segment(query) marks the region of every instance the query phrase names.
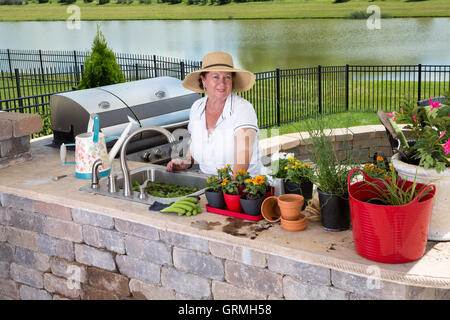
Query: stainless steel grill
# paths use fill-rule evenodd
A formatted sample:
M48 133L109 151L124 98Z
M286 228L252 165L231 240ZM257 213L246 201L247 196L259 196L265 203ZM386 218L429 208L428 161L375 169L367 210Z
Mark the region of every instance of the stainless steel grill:
M128 115L139 122L140 127L153 126L160 126L172 131L178 128L187 128L191 104L201 96L182 87L181 80L170 77L153 78L83 90L69 92L52 95L50 99L51 121L54 137L54 144L59 145L66 142L73 142L76 135L87 131L88 124L91 114L95 113L99 115L101 131L105 134L106 138L120 135L128 123ZM146 133L135 138L127 149L128 153L152 153L153 157L147 157L150 162L157 163L167 159L171 145L168 145L165 137L156 133ZM134 156L132 160L142 160L140 156ZM136 126L130 133L138 129Z

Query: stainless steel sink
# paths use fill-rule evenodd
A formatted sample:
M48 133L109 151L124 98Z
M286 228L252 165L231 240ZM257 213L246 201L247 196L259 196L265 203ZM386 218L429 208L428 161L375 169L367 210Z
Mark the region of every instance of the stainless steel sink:
M198 196L203 194L206 188L206 179L209 177L205 174L189 171L167 172L165 167L152 165L148 165L130 171L130 179L131 185L135 185L136 181L140 184L143 184L147 179L149 182L155 182L176 185L181 185L189 187L194 187L200 189L196 192L189 195ZM123 191L123 185L124 181L122 173L117 175L116 188L117 192L110 192L108 177L101 179L99 184L99 188L95 189L91 188L91 185L80 188L81 191L132 201L151 205L155 201L163 203L167 203L178 200L183 197L171 198L165 198L148 195L146 199L139 198L139 192L133 191L130 197L125 197Z

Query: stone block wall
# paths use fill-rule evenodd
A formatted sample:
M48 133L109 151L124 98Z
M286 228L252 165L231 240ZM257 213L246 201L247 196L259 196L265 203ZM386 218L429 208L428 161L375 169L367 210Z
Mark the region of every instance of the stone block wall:
M361 126L328 130L326 133L330 138L336 155L338 159L342 159L350 157L356 161L361 163L371 161L374 152L383 152L387 158L392 156L392 149L384 126L380 125L368 125L366 126ZM262 150L263 162L267 166L270 162L269 156L278 151L285 152L294 153L297 158L303 160L314 160L311 153L312 143L310 136L307 132L301 132L297 133L292 133L265 139L260 141L260 145Z
M414 287L382 281L378 287L370 289L368 278L311 264L243 246L238 246L192 235L178 233L93 212L20 197L0 192L0 299L31 299L35 300L84 299L237 299L259 300L274 299L450 299L450 290Z
M29 152L30 146L30 134L42 131L42 124L41 117L37 114L29 114L13 112L0 112L0 169L7 166L26 161L31 159L31 153Z

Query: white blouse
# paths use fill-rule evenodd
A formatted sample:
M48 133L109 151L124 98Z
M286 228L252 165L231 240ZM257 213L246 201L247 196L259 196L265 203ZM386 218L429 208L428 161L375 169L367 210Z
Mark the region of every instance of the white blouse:
M236 130L244 128L250 128L255 129L257 133L252 148L252 155L248 170L249 174L253 177L260 174L266 174L265 168L262 164L260 157L259 142L258 136L259 132L257 117L252 105L246 100L238 96L232 92L227 98L223 111L210 135L206 126L206 114L205 109L207 98L206 96L194 102L190 110L190 119L188 127L191 137L190 151L193 158L199 163L200 169L203 173L210 174L217 174L217 169L225 167L229 163L233 169L234 162L234 137Z

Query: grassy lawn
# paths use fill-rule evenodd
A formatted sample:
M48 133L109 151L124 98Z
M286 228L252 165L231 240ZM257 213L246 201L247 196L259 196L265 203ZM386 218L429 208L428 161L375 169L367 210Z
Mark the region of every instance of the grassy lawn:
M377 115L376 112L368 112L352 111L350 112L345 112L327 115L323 116L328 120L327 122L331 124L329 129L338 128L345 128L355 126L372 125L376 125L381 124ZM259 138L263 139L275 136L291 133L301 132L308 131L305 122L308 120L301 120L295 122L284 124L280 126L276 126L265 129L260 129L260 133Z
M380 7L381 13L394 17L450 17L450 0L432 0L412 2L406 2L402 0L390 0L369 2L365 0L353 0L339 4L334 4L332 0L277 0L264 2L232 3L223 6L211 5L187 5L186 0L182 3L173 5L165 3L158 3L154 0L152 4L140 4L138 0L134 0L132 4L117 4L115 0L108 4L98 6L98 1L94 3L85 3L81 0L78 0L75 4L80 7L81 20L151 20L158 19L179 20L190 19L194 20L201 19L274 19L307 18L343 18L353 12L365 11L371 5L376 5ZM32 0L33 2L26 5L0 5L0 21L50 21L65 20L73 14L66 12L68 6L56 3L56 0L50 0L55 3L38 4L36 0Z

